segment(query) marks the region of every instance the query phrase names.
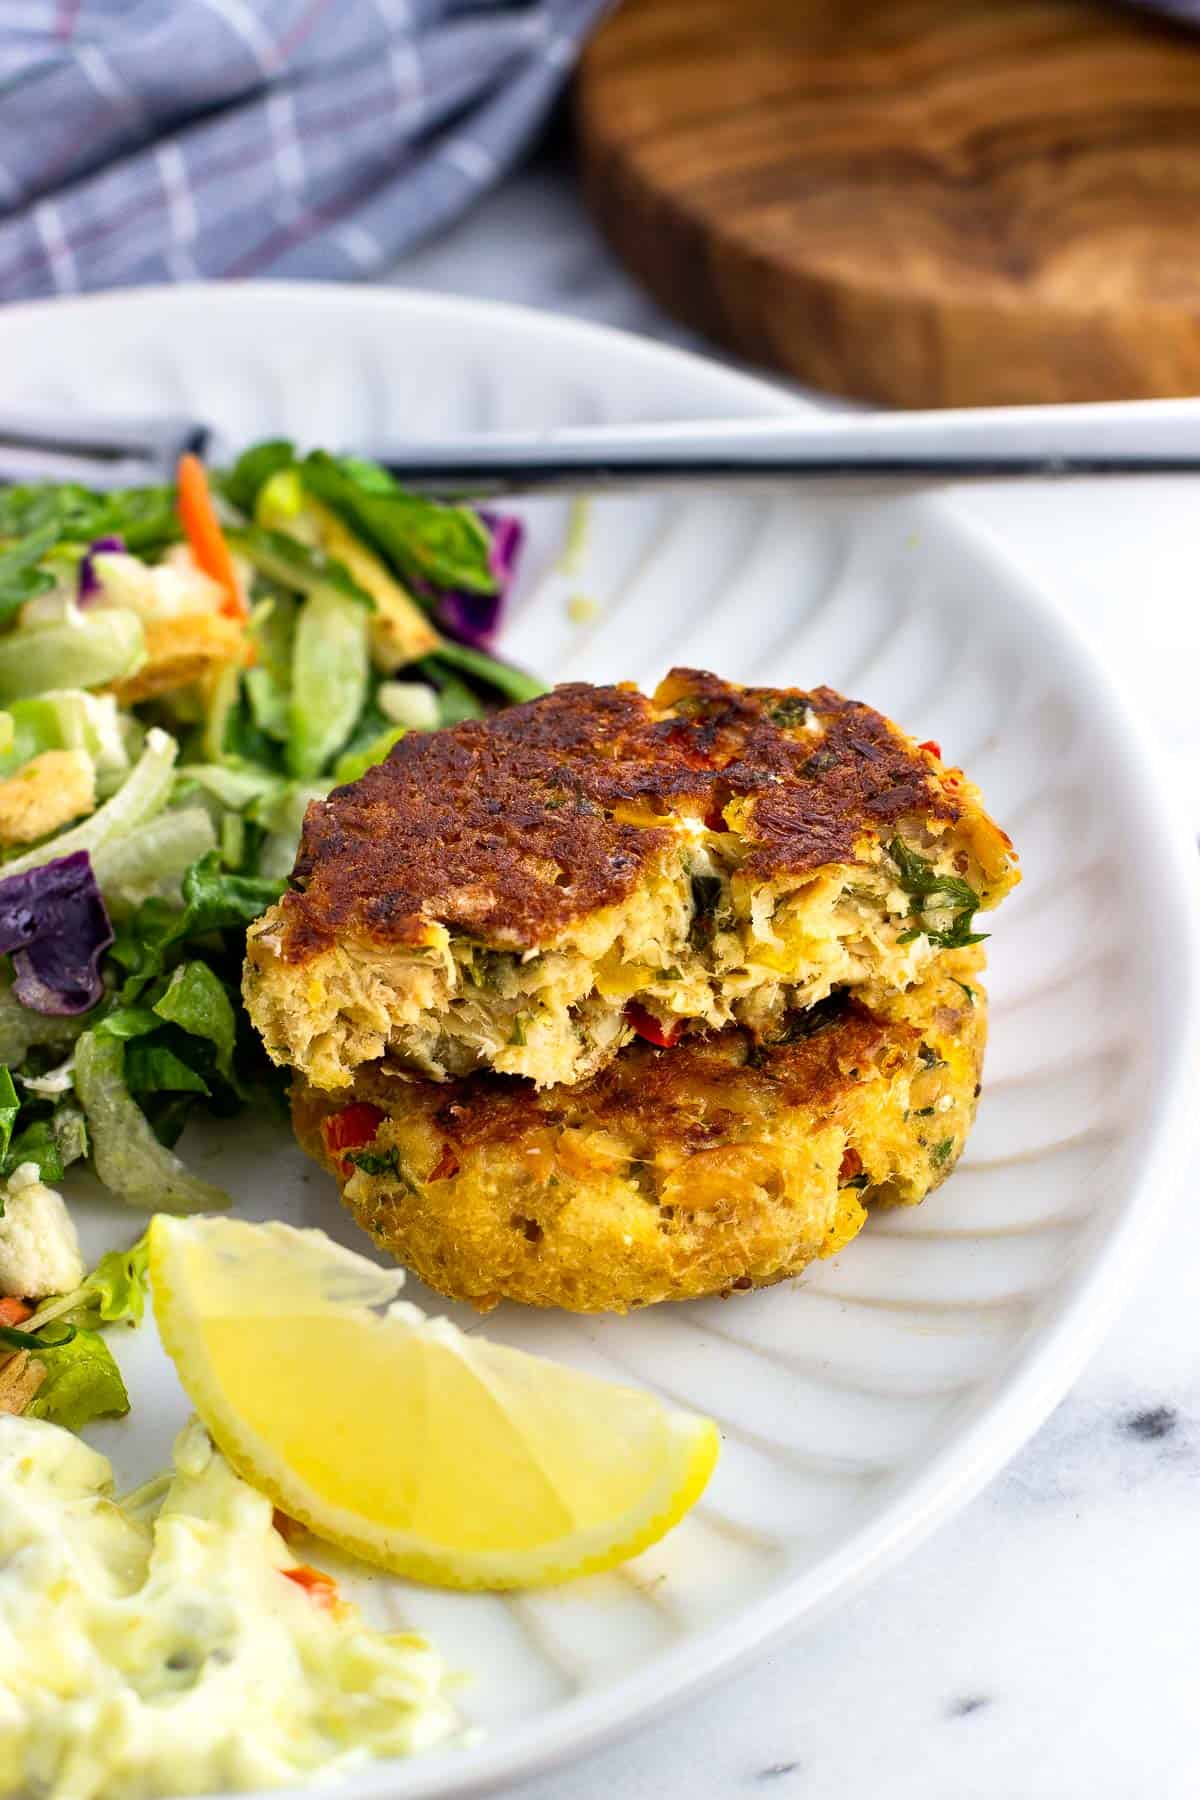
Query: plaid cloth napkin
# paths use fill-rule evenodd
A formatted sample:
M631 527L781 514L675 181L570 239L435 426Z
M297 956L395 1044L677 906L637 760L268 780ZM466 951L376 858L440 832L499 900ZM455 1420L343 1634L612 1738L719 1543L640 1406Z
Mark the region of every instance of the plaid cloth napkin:
M530 142L607 0L0 0L0 300L198 276L347 278L373 275L419 238L451 219L513 164Z

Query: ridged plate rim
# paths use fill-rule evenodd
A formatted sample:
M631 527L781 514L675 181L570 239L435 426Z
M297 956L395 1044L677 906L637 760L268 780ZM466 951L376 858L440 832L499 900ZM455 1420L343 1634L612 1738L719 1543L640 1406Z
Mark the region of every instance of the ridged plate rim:
M1158 1086L1155 1122L1147 1129L1140 1175L1129 1183L1111 1232L1058 1284L1053 1303L1006 1370L981 1413L893 1491L885 1508L815 1566L780 1583L733 1618L690 1636L620 1681L561 1703L546 1719L518 1725L456 1766L454 1754L356 1770L338 1790L358 1800L427 1800L484 1793L549 1770L676 1705L866 1583L982 1488L1040 1425L1074 1380L1113 1319L1166 1222L1183 1153L1196 1134L1192 1087L1200 1058L1200 921L1194 847L1164 754L1069 612L1031 578L992 533L956 510L953 497L915 488L969 557L989 563L1033 623L1057 648L1123 741L1126 769L1139 783L1145 827L1157 850L1156 913L1156 958L1162 1010L1174 1029L1156 1045ZM584 355L641 359L651 377L656 367L691 375L713 412L785 414L806 409L806 403L751 375L623 331L510 304L417 292L255 282L155 288L15 305L0 312L0 345L9 326L53 332L58 324L88 323L102 346L105 318L147 304L163 316L197 296L222 313L245 311L249 330L268 316L284 330L288 314L314 308L345 319L376 312L474 332L489 325L534 349L538 335L552 334ZM272 1790L297 1796L310 1788Z

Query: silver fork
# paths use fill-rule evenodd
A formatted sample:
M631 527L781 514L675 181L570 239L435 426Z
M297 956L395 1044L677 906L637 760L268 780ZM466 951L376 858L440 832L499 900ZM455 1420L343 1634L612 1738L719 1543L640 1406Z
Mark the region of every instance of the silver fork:
M1200 400L899 413L838 412L746 420L659 423L468 435L434 440L400 440L355 451L372 457L411 489L486 497L510 493L772 477L844 478L985 477L1144 474L1200 471ZM223 461L228 449L202 421L180 417L55 419L0 415L0 482L60 480L107 488L168 480L185 449Z

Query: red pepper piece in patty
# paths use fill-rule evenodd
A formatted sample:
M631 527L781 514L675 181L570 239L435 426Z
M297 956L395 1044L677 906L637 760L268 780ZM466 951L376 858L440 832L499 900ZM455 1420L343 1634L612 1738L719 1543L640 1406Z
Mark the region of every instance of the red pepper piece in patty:
M322 1131L327 1151L332 1155L340 1151L359 1149L373 1141L384 1116L382 1110L370 1103L356 1102L323 1120ZM341 1165L343 1175L348 1176L354 1167L348 1158L343 1158Z
M426 1179L430 1181L438 1181L451 1178L459 1172L460 1160L450 1143L443 1143L439 1158Z
M666 1048L672 1047L678 1042L684 1031L684 1021L678 1021L670 1025L665 1025L654 1015L636 1002L630 1000L625 1009L626 1019L637 1035L656 1046Z

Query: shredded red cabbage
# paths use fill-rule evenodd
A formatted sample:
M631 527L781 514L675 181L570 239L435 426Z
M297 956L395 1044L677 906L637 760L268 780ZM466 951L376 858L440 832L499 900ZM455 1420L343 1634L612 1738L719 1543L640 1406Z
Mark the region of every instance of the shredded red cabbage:
M480 508L478 516L490 532L489 565L497 584L496 591L489 595L471 593L459 590L443 590L437 594L436 609L439 622L449 634L468 644L488 649L501 620L505 601L515 575L525 531L522 521L514 515L495 513Z
M123 537L115 534L94 539L88 546L78 565L77 584L77 602L82 605L98 597L102 590L102 584L94 566L94 555L101 553L125 553L126 547Z
M23 1006L42 1014L67 1015L84 1012L97 1003L103 992L98 959L113 941L113 931L87 851L79 851L6 879L0 878L0 953L11 953L15 978L12 992Z

